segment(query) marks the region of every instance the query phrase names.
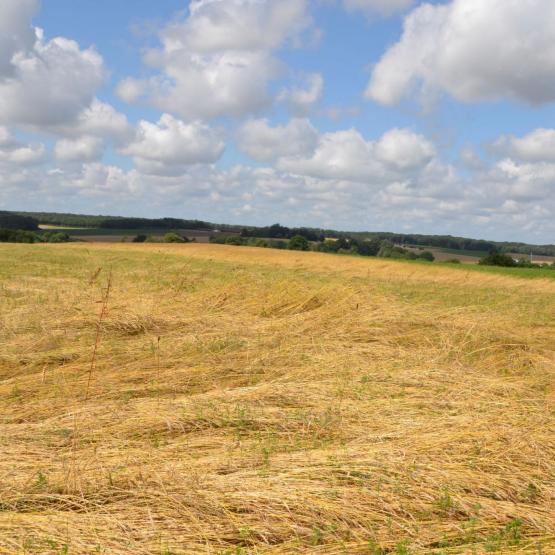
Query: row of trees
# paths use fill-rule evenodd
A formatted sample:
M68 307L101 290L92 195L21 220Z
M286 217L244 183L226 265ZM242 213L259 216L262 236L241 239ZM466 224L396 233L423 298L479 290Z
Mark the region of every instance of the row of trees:
M95 215L85 215L65 213L26 212L10 213L4 213L19 217L30 218L36 222L37 226L39 222L45 224L69 227L77 227L111 229L183 229L210 230L214 229L214 225L209 223L198 220L189 220L173 218L162 218L158 219ZM18 229L28 229L21 226Z
M140 218L127 218L119 217L104 219L99 222L97 227L104 229L166 229L170 230L181 229L206 230L213 230L212 224L197 220L187 220L171 218L154 219Z
M19 215L11 212L1 211L0 214L0 229L13 230L35 231L39 229L39 221L32 217Z
M241 237L277 238L288 239L296 235L302 235L310 241L322 242L326 238L343 239L361 242L367 241L380 243L384 241L388 241L396 245L416 247L431 247L480 253L492 252L507 253L531 254L550 256L555 256L555 245L531 245L519 242L500 242L445 235L404 234L385 232L352 232L348 233L314 228L290 228L277 224L271 226L255 228L242 228Z
M0 229L0 242L21 243L25 243L29 244L36 243L61 243L71 241L71 237L65 232L52 230L38 233L31 231L19 229ZM168 232L163 237L157 236L140 234L133 238L131 242L144 243L142 242L159 243L185 243L197 241L195 239L191 240L184 236L176 232Z
M172 230L177 229L185 229L211 231L222 231L238 233L245 238L255 238L289 240L293 237L299 235L312 242L324 242L326 238L355 240L360 242L369 241L381 242L386 240L396 245L419 247L431 247L464 251L471 253L513 253L555 256L555 245L534 245L518 242L499 242L473 239L448 235L403 234L384 232L352 232L348 233L325 229L301 227L291 228L277 224L265 227L247 227L215 224L198 220L188 220L173 218L164 218L158 219L84 215L65 213L27 212L5 212L0 212L0 228L21 229L32 231L38 229L38 223L72 227L84 227L110 229Z
M37 233L32 231L7 229L0 229L0 242L21 243L25 243L29 244L36 243L61 243L70 241L70 237L67 233L59 232L53 232Z
M511 267L528 268L542 268L555 269L555 263L550 264L546 263L542 264L535 264L528 260L522 258L520 259L516 259L512 256L502 253L494 253L480 259L479 264L489 266Z
M466 238L447 235L435 235L401 234L381 232L354 232L350 235L360 238L383 240L388 240L396 244L415 246L431 247L454 250L466 251L480 253L496 253L533 254L541 256L555 256L555 245L550 244L542 245L535 245L519 242L500 242Z
M327 235L324 230L305 228L290 228L282 226L278 223L267 227L261 227L243 228L241 231L241 237L271 238L272 239L290 239L296 236L301 236L310 241L323 241ZM332 236L337 235L337 232L329 232Z
M168 232L162 237L152 235L148 236L143 234L138 235L131 241L137 243L145 243L143 242L152 243L183 243L196 242L196 239L190 239L176 232Z
M380 257L413 260L419 259L430 261L436 260L432 252L424 250L417 252L396 246L389 241L365 240L358 240L353 238L343 237L336 239L327 239L311 242L304 235L298 234L288 239L278 239L235 236L220 237L214 236L210 238L212 243L216 243L239 246L250 246L266 248L287 249L301 251L309 251L366 256L376 256Z
M353 236L366 239L372 239L382 241L387 240L395 244L415 246L443 248L457 250L464 250L480 252L488 252L498 249L499 245L494 241L479 240L459 237L436 235L405 234L382 232L363 232L359 233L353 233Z

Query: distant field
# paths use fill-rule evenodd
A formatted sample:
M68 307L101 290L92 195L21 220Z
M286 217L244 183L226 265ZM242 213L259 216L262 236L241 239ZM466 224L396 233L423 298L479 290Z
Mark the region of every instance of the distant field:
M444 253L452 255L455 257L458 256L464 256L476 258L482 258L488 255L490 253L483 251L476 251L461 249L460 250L454 249L440 248L442 249L437 249Z
M422 247L422 249L431 251L435 256L437 261L442 262L454 258L459 259L462 263L477 264L480 259L488 255L490 253L483 251L476 251L461 249L462 250L432 247ZM546 263L551 264L555 261L555 257L549 256L533 255L532 259L535 263L542 264ZM511 253L512 257L529 259L529 256L521 253ZM416 251L422 250L414 247L410 249Z
M136 229L117 229L95 228L79 228L56 226L50 226L40 225L42 229L65 231L73 238L77 240L91 242L114 242L131 241L138 235L142 235L158 237L162 237L171 230L166 228ZM177 231L190 238L194 238L199 242L208 242L210 235L218 235L218 233L206 230L188 230L182 229Z
M69 231L86 230L90 228L76 227L63 226L57 225L45 224L41 224L40 223L39 228L43 230L50 230Z
M160 235L162 236L172 230L166 228L138 229L115 229L93 228L67 228L71 230L70 235L77 237L100 236L124 236L133 237L137 235ZM177 231L192 233L201 236L208 236L213 232L200 230L179 230Z
M412 554L555 553L555 282L550 271L459 266L217 245L74 244L0 245L0 554L207 554L224 555L269 554Z
M436 247L404 247L418 254L424 250L428 250L434 254L436 261L440 262L444 262L448 260L457 259L462 263L467 264L477 264L480 259L488 253L482 253L479 251L472 251L440 248Z

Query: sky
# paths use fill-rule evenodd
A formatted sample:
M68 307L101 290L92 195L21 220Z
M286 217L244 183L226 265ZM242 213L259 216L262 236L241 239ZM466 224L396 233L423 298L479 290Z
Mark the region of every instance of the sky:
M195 218L220 223L303 226L339 229L445 234L540 243L555 243L555 2L551 0L237 0L109 0L0 0L0 209L153 217Z

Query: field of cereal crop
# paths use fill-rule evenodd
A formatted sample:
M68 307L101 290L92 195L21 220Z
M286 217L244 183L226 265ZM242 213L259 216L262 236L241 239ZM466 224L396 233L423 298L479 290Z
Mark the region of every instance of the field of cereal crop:
M555 553L555 279L524 279L524 274L321 254L194 244L182 245L127 244L0 245L0 553L96 554L356 554Z

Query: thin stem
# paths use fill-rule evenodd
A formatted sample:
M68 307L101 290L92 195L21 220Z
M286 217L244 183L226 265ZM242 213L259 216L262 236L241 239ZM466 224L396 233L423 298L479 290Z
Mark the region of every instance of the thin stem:
M100 341L101 335L102 323L107 311L107 307L112 283L112 271L111 269L108 278L107 287L102 299L102 306L100 314L96 324L96 334L92 357L89 369L85 400L88 400L91 381L93 372L95 368L98 348Z

